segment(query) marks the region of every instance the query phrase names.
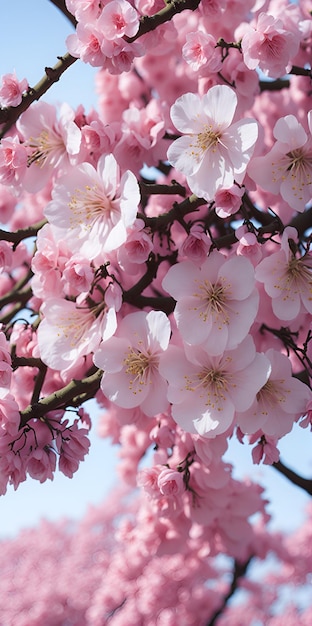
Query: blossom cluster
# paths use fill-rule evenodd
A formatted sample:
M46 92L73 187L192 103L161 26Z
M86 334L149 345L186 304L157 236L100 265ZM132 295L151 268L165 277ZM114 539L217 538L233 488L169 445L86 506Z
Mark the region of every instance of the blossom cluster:
M3 129L0 145L0 219L2 223L0 254L0 406L0 492L25 480L27 475L42 481L53 478L56 467L71 478L88 451L91 422L83 403L94 397L103 411L99 431L120 445L120 473L126 482L141 489L140 516L150 516L153 529L159 523L158 546L204 538L213 554L221 550L235 558L248 558L255 535L249 519L257 512L267 521L261 487L233 479L232 468L223 458L233 436L251 447L252 462L276 463L279 459L279 441L298 424L311 426L312 325L312 261L310 242L312 187L312 112L309 94L311 39L311 17L304 2L236 2L189 2L185 11L176 3L117 0L102 2L67 0L66 5L76 23L76 31L66 39L69 54L99 68L96 80L99 102L98 112L40 101L32 104ZM11 113L28 99L28 83L6 74L0 88L0 104ZM139 461L153 449L152 466L142 469ZM283 77L300 65L300 76ZM151 549L145 534L145 553Z

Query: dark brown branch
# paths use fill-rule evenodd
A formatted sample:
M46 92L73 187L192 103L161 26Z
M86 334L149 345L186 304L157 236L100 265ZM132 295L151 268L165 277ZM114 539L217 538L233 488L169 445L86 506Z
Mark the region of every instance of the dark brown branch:
M76 27L77 21L75 18L68 10L65 3L65 0L50 0L51 3L58 8L74 27Z
M277 470L295 485L299 487L305 491L310 495L312 495L312 479L307 479L302 477L292 470L286 466L280 461L279 461L275 463L274 462L273 467Z
M0 240L4 240L13 243L15 247L23 240L31 237L35 237L40 229L46 224L47 220L45 219L32 225L22 229L20 229L14 232L10 232L0 229Z
M95 372L81 380L73 380L63 388L55 392L32 405L30 405L20 413L21 417L20 428L26 425L30 419L43 417L49 412L61 407L65 410L69 406L78 406L86 400L94 397L99 388L101 379L103 372L97 369Z
M266 91L278 91L290 87L290 80L286 79L278 79L274 80L260 80L259 83L260 90L261 92Z
M311 207L302 213L298 213L291 221L288 225L296 228L298 232L299 236L302 236L307 229L311 228L312 224L312 207Z
M153 232L159 229L163 229L164 228L175 221L179 221L186 215L196 210L201 206L207 204L207 201L202 198L198 198L195 194L187 198L180 203L174 203L173 208L169 211L156 217L147 217L141 213L137 215L144 220L146 226L148 226Z
M223 599L222 604L218 610L214 614L211 620L207 624L207 626L215 626L219 617L223 612L226 607L229 600L234 594L238 587L239 580L246 574L248 568L251 561L253 557L252 556L243 563L241 563L236 560L234 562L234 567L232 579L230 587L228 592Z
M54 83L58 81L61 76L77 59L67 53L63 56L58 58L58 63L52 67L45 67L45 76L39 81L35 87L29 89L23 97L22 102L16 107L11 107L4 109L0 109L0 124L4 124L4 125L0 133L0 140L7 133L23 112L27 110L30 105L41 97Z
M289 74L293 75L302 76L306 76L310 78L312 78L312 70L310 69L303 68L298 66L292 66L291 71L290 69Z
M0 316L0 323L5 325L11 322L14 317L21 311L26 308L28 302L32 295L32 291L30 287L24 289L18 290L16 285L7 296L0 298L0 311L6 306L12 304L12 306L7 312Z
M185 198L186 194L186 190L185 187L176 181L172 181L171 185L152 183L146 183L142 181L139 183L141 194L145 196L160 194L161 195L179 195Z
M141 36L155 29L162 24L163 24L170 20L177 14L187 9L194 11L199 7L200 0L172 0L171 2L167 2L165 7L157 13L152 16L142 16L140 23L139 29L135 36L131 38L125 38L130 44Z

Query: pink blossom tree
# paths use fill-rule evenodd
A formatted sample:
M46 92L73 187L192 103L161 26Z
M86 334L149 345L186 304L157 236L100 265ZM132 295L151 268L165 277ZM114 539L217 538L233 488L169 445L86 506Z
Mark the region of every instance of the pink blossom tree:
M190 0L51 0L68 21L68 36L57 62L34 87L10 68L0 81L0 495L26 480L51 481L58 470L71 479L90 450L89 429L96 429L119 446L121 488L102 506L90 511L79 525L44 523L1 545L0 623L10 626L192 625L197 626L310 625L312 601L301 603L295 592L311 583L311 507L302 528L287 537L272 531L263 486L250 480L238 480L225 454L234 438L249 450L252 463L269 465L311 496L312 482L280 460L280 441L300 427L312 436L312 258L311 254L312 206L311 12L306 1L272 0L265 2ZM86 111L83 103L74 110L65 103L58 107L44 101L44 95L75 62L96 67L97 110ZM92 398L101 412L97 425L84 404Z

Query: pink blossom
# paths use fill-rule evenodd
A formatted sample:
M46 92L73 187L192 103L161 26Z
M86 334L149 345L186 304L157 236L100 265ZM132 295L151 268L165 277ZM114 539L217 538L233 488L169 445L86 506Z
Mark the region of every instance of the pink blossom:
M249 24L242 38L241 45L245 64L250 69L254 69L258 67L268 76L275 78L282 76L290 69L290 62L297 52L299 47L299 41L295 34L284 29L283 23L281 19L276 19L271 15L264 13L260 13L255 29Z
M153 249L153 243L150 235L144 229L145 225L143 220L137 219L131 229L129 230L125 244L118 249L117 256L119 265L129 273L135 274L138 270L138 266L140 266L148 260L149 256Z
M58 371L70 368L83 356L88 354L97 349L103 337L110 337L115 331L117 323L114 307L107 308L105 301L91 304L84 300L85 293L78 303L60 298L50 298L43 304L41 309L43 317L38 329L38 344L41 359L50 367Z
M307 404L304 417L300 420L300 424L299 425L303 428L311 427L310 428L311 432L312 430L312 398Z
M290 247L288 241L297 239L297 231L291 227L287 227L284 231L282 238L282 249L263 259L255 269L255 273L257 280L263 283L265 291L272 299L272 306L274 314L281 320L292 320L296 318L302 310L312 313L312 255L308 252L302 256L293 252Z
M27 151L25 146L21 145L18 136L16 135L11 137L6 137L1 140L0 149L0 182L5 185L12 185L14 193L15 188L19 188L25 176L27 168Z
M5 396L10 388L10 386L12 375L12 368L10 363L1 360L0 363L0 397Z
M59 451L59 470L71 479L78 468L80 463L88 453L90 445L90 441L88 437L89 428L79 428L77 420L75 420L73 424L62 432L59 438L61 441Z
M254 268L249 261L241 256L228 258L214 250L200 267L188 261L181 262L171 267L165 277L162 284L164 289L177 301L174 312L178 328L185 342L195 345L203 344L212 355L221 355L225 349L231 349L237 346L248 333L257 313L259 300L259 295L254 285Z
M34 104L23 113L17 122L17 128L23 138L24 145L27 149L28 157L27 161L28 169L23 183L27 191L35 192L43 188L53 174L66 171L79 153L81 140L81 132L74 120L74 112L68 105L63 104L60 110L59 120L57 119L55 106L41 101Z
M312 130L312 111L309 111L308 116L309 136L305 131L303 127L292 114L279 119L274 126L273 133L276 141L272 148L265 156L255 157L251 162L248 168L248 173L252 179L264 189L276 195L280 193L283 199L294 209L300 212L304 211L306 204L312 199L312 140L311 136Z
M103 34L105 39L110 40L114 40L125 36L132 37L137 33L139 26L139 17L137 12L127 0L112 0L105 5L97 21L97 25Z
M36 246L36 251L32 259L31 266L34 275L32 279L32 287L34 295L39 298L46 299L55 296L63 296L64 292L61 280L63 266L69 255L64 253L64 241L60 239L59 231L55 232L50 224L45 224L40 230L37 237Z
M2 224L6 224L10 219L13 215L16 207L17 202L17 198L11 193L5 185L0 184L0 220ZM0 152L0 161L1 159L1 150ZM1 173L0 176L1 179Z
M229 55L224 60L222 67L222 74L229 82L233 82L235 85L235 89L238 96L238 108L235 115L244 115L246 109L252 108L256 96L259 92L259 78L256 72L253 70L248 69L242 58L242 54L239 50L233 49Z
M11 365L10 345L6 338L6 337L3 331L0 331L0 360L5 362Z
M198 32L187 33L186 38L186 42L182 49L182 55L185 60L190 66L193 71L197 71L204 67L206 71L213 72L217 72L221 70L222 66L222 62L220 52L216 47L216 40L213 36L202 31L196 31Z
M103 3L102 0L66 0L66 6L69 11L76 17L77 21L90 22L94 21L101 13Z
M180 256L185 256L195 264L200 265L206 260L209 251L212 244L211 240L203 230L202 226L195 224L191 227L189 234L183 242L179 250Z
M127 230L134 224L140 198L139 186L135 177L129 170L121 174L115 157L111 154L100 157L96 171L90 163L84 163L70 170L68 174L57 181L52 191L52 200L46 207L44 212L49 222L59 229L67 240L73 252L81 253L91 260L101 253L113 250L125 243L127 236Z
M125 110L122 116L121 137L114 149L114 153L119 164L124 169L128 168L136 174L138 174L144 164L149 165L153 165L156 160L165 158L165 150L163 137L165 129L165 124L163 112L159 104L153 98L145 108L139 109L135 107Z
M243 225L235 231L235 235L239 242L237 249L237 254L240 255L245 256L251 261L254 266L258 265L262 258L262 253L261 244L258 243L256 235L248 230L247 226Z
M4 271L10 271L12 267L13 261L13 254L12 245L11 245L7 242L3 240L4 241L0 241L0 273Z
M217 191L215 195L215 209L218 216L222 218L225 218L236 213L239 209L241 205L242 201L242 197L244 193L244 188L241 188L236 185L232 185L231 187L227 188L222 188Z
M158 372L159 356L167 349L170 335L170 323L166 315L160 311L153 311L146 313L140 311L125 316L120 322L115 336L103 342L94 355L94 364L104 371L101 383L101 388L105 396L120 407L129 408L140 407L146 415L151 416L166 410L169 404L166 397L167 383Z
M254 433L260 429L266 435L273 437L279 438L291 431L294 421L305 413L307 404L312 395L309 387L297 379L292 377L291 365L289 359L284 355L273 349L269 349L265 354L270 363L270 373L267 380L257 393L256 397L252 405L247 412L238 414L237 419L240 428L244 433L249 434Z
M68 36L66 42L68 52L73 56L81 59L84 63L88 63L92 66L96 67L100 67L104 65L106 58L101 49L101 47L103 40L103 35L100 28L94 23L86 23L78 22L75 33Z
M276 446L276 442L273 438L267 437L262 437L260 441L252 450L252 459L255 464L259 464L262 459L265 465L271 465L278 462L280 455L279 451Z
M8 433L9 437L15 437L18 432L20 422L20 418L19 407L12 394L7 393L2 397L0 397L0 434L2 437L4 433Z
M76 254L71 257L65 264L61 279L66 295L76 296L84 292L89 292L94 276L94 272L90 265L90 261L82 255Z
M251 157L258 134L257 122L252 119L245 119L232 124L237 102L237 97L233 89L225 85L215 85L202 98L192 93L185 94L178 99L171 108L171 118L175 127L185 135L174 141L169 148L167 153L169 162L179 171L185 174L190 188L193 193L208 200L212 200L219 189L231 187L235 180L238 184L242 183L248 163Z
M161 470L161 466L154 466L151 468L145 468L141 470L138 474L137 479L137 484L139 487L143 487L146 492L152 497L159 496L158 476L159 476Z
M119 74L123 72L129 72L132 66L133 61L135 57L143 56L144 49L141 43L136 41L129 43L122 38L118 38L115 40L104 39L101 46L101 49L104 56L104 61L101 66L112 74Z
M182 348L171 345L160 359L160 373L169 380L168 398L172 405L172 415L174 419L186 432L197 433L202 436L214 437L219 434L225 432L233 423L237 411L247 410L252 404L258 392L267 380L270 370L269 360L262 354L257 353L252 339L249 334L236 349L231 351L225 351L221 356L211 356L208 350L198 346L185 346L185 354Z
M53 480L55 470L56 466L56 455L54 451L47 449L36 448L35 450L31 451L31 453L27 460L26 469L28 474L33 478L37 480L41 483L45 482L48 479Z
M6 74L2 76L0 90L0 105L3 107L17 106L21 103L23 94L28 88L28 82L25 78L20 81L17 78L16 73Z
M156 444L157 448L166 448L164 449L172 448L175 441L175 434L174 430L169 428L168 424L159 424L153 428L150 433L150 439Z
M185 487L183 479L183 473L177 471L173 469L168 468L164 468L159 474L157 479L157 483L161 494L169 497L172 496L176 496L181 494L185 491Z

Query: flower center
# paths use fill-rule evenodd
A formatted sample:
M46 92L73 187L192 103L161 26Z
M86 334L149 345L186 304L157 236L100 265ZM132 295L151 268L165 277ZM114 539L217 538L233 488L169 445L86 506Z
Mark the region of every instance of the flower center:
M30 137L26 145L31 148L33 148L33 151L31 155L29 155L27 162L28 166L35 162L39 167L43 167L46 163L49 158L55 155L60 151L65 152L65 147L62 138L57 134L52 132L50 135L47 130L43 130L37 138Z
M312 266L312 259L308 254L303 257L297 258L293 255L288 263L284 277L284 279L280 287L290 295L298 293L303 294L310 293L310 299L312 296L312 274L311 270Z
M213 149L219 141L221 134L220 132L215 132L210 125L205 125L205 130L197 135L197 145L203 153L211 148Z
M130 376L129 385L129 390L136 394L141 392L144 386L151 384L150 375L152 371L158 364L158 360L147 351L147 354L130 346L123 362L126 368L124 372Z
M209 150L216 151L216 147L219 142L222 135L221 130L215 130L211 124L203 124L203 131L195 135L191 135L190 149L192 157L199 161L203 158L204 154Z
M299 200L303 200L306 193L305 186L306 187L312 184L312 150L310 142L309 145L296 149L285 154L277 163L273 162L272 165L272 179L274 183L278 180L284 181L290 179L292 184L291 188L295 197L298 197Z
M231 376L228 372L217 367L215 368L203 367L203 369L191 376L185 374L185 389L188 391L196 392L200 398L205 399L205 406L222 411L223 409L223 404L226 400L228 389L231 384L230 380Z
M262 411L261 411L263 415L268 415L268 410L274 408L277 403L285 403L285 393L289 393L290 390L282 388L282 386L286 382L282 379L277 381L268 380L256 395L256 399L262 406Z
M75 348L84 341L86 335L95 321L95 315L87 308L85 309L78 309L65 317L60 316L56 326L58 330L57 335L62 336L69 341L70 348Z
M198 284L198 291L193 294L194 297L198 298L200 302L199 306L193 308L199 311L199 317L205 322L212 316L219 319L222 315L222 323L227 325L229 321L229 317L226 311L229 287L219 283L213 284L207 279L206 279Z
M125 22L124 17L120 14L115 14L112 16L112 20L115 27L117 31L121 31L125 26L126 23Z
M100 187L96 185L92 186L86 185L84 189L77 188L71 198L69 203L69 207L71 211L70 223L72 228L82 225L90 230L92 226L97 219L103 217L103 213L109 215L115 210L110 200L105 195Z

